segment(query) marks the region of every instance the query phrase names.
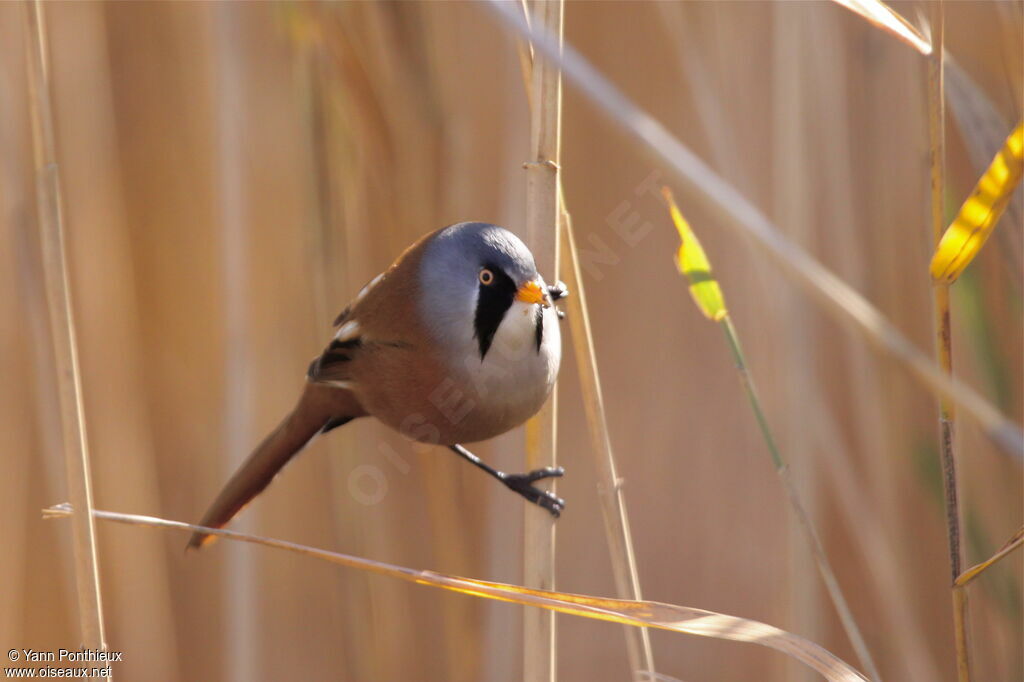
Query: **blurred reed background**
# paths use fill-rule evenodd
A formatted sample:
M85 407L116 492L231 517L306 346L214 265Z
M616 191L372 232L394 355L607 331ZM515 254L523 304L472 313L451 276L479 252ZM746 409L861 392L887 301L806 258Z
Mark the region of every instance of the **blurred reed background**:
M194 521L241 458L292 404L308 361L322 346L334 315L360 287L421 233L464 219L490 220L522 233L530 123L515 43L482 7L469 3L82 3L47 3L53 99L96 506L105 509ZM925 59L829 2L573 2L566 7L566 39L835 272L867 296L926 352L932 349ZM581 250L611 433L626 489L644 597L760 619L804 636L857 663L797 531L717 329L699 316L671 259L678 240L653 189L668 179L567 85L563 125L562 175ZM749 244L721 230L685 193L676 194L717 269L771 420L866 638L887 680L955 679L935 400L898 365L825 316ZM100 523L98 542L109 646L126 654L114 675L121 680L516 680L521 666L521 610L227 542L186 557L183 535ZM46 650L78 645L69 524L40 520L40 509L67 498L36 223L23 5L3 2L0 7L0 418L6 483L0 499L0 645ZM443 450L412 445L368 421L318 439L232 527L393 563L507 582L521 581L522 502ZM1022 419L1021 222L1017 211L953 290L956 371L1019 423ZM570 503L558 526L558 587L569 592L614 595L574 361L565 358L560 384L560 492ZM1022 115L1024 5L1019 2L947 2L946 47L1008 131ZM961 417L958 440L969 564L985 558L1023 522L1022 470ZM975 677L982 680L1023 680L1021 558L1019 551L971 585ZM652 632L657 670L684 680L805 680L807 673L761 647ZM620 626L559 617L559 680L621 680L630 678ZM949 116L947 201L954 212L997 148ZM478 449L503 469L521 468L523 435L514 431ZM893 7L916 22L924 2L898 2Z

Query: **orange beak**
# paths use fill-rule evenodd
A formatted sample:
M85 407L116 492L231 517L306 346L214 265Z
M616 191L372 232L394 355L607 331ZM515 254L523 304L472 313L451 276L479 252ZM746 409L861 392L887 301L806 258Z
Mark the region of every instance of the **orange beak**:
M544 307L548 307L547 297L545 291L537 281L533 280L525 283L518 290L516 294L516 300L532 304L538 304Z

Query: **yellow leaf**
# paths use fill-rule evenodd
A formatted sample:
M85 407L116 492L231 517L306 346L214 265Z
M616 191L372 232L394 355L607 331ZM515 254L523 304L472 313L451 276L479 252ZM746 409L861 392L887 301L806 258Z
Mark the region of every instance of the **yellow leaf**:
M964 202L958 214L941 239L930 265L930 273L935 282L948 284L954 282L979 252L1008 204L1014 190L1020 181L1024 167L1024 120L1011 133L968 199Z
M676 255L676 265L679 270L690 281L690 292L695 302L703 314L711 320L720 321L727 313L722 292L712 273L710 264L700 243L676 204L670 190L663 186L662 193L668 205L671 216L680 237L681 244Z

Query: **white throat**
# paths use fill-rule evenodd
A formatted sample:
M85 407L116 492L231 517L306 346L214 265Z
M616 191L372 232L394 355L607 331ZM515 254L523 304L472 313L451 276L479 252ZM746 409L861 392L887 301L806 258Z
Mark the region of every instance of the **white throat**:
M462 365L475 392L484 404L490 403L495 408L516 410L520 405L542 401L549 391L557 375L560 359L560 333L557 316L553 308L540 309L536 304L514 301L502 320L485 355L481 359L476 339L470 345ZM539 348L537 341L537 310L543 311L543 330Z

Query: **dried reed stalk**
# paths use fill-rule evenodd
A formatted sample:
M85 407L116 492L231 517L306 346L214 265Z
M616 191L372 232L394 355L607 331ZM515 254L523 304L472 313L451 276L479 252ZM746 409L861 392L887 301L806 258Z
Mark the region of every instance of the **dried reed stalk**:
M532 32L514 10L499 0L487 0L487 5L505 26L532 41L536 52L560 66L565 74L596 107L623 131L637 140L648 155L667 169L724 218L723 224L753 238L753 242L780 266L780 271L788 276L837 320L862 332L869 341L901 362L922 385L957 404L975 418L987 436L1009 455L1024 462L1024 431L971 387L945 373L916 348L904 334L865 298L795 243L785 237L774 223L755 205L714 171L661 124L624 95L568 44L563 47L547 32L536 27Z
M598 479L598 490L617 592L620 598L638 601L642 598L632 538L621 485L609 436L601 386L581 271L569 212L566 207L560 176L558 180L559 206L559 229L567 247L561 250L560 266L565 270L571 295L568 300L571 334L581 385L581 389ZM648 630L625 627L625 633L630 670L637 675L655 675L655 670ZM534 56L533 45L526 41L517 45L528 104L532 107L532 84ZM522 0L523 17L529 25L530 17L526 0Z
M156 517L92 510L95 518L130 525L188 531L199 531L220 537L288 551L340 565L421 585L436 587L479 598L508 602L596 620L646 628L651 627L684 634L756 644L774 649L799 660L832 682L864 682L865 678L847 664L820 646L801 637L761 622L700 609L657 602L641 602L535 589L415 569L315 548L290 542L221 529L214 529ZM43 519L55 519L77 516L72 507L65 502L43 510Z
M964 550L961 540L961 514L958 499L958 485L954 447L955 406L948 396L939 395L939 446L943 478L953 605L954 631L958 678L959 682L969 682L970 674L966 591L955 583L964 565ZM944 205L945 139L945 119L943 76L944 14L941 0L931 5L931 24L933 52L928 58L927 87L930 159L931 219L935 244L939 244L945 231ZM949 284L936 282L933 287L933 301L937 360L942 372L952 377L952 349Z
M561 126L561 74L557 65L550 60L534 64L531 74L531 149L530 162L526 164L527 182L526 222L527 240L538 262L538 268L558 280L559 236L558 224L560 200L558 184ZM555 521L546 510L534 505L526 505L524 513L524 584L529 587L553 591L555 583ZM554 613L532 610L524 613L523 679L527 682L555 681L556 677L556 641ZM557 409L557 388L543 409L526 426L526 470L556 466ZM535 22L561 42L563 29L564 0L537 0Z
M630 527L622 488L608 431L602 391L579 260L570 216L564 207L560 214L561 231L566 243L562 251L563 269L567 277L570 294L567 303L572 339L580 381L598 484L598 491L617 592L620 598L641 601L642 597ZM648 677L656 673L648 630L626 627L625 632L630 669L636 674L646 673Z
M36 195L43 268L59 396L61 426L69 497L75 506L89 512L77 515L73 521L73 551L82 646L98 650L106 648L105 632L99 578L90 467L74 317L70 296L64 237L62 198L57 160L50 95L47 37L43 3L36 0L26 4L26 56L30 94L34 157L36 170Z
M214 76L217 82L215 109L216 151L216 208L222 229L219 250L221 279L219 292L224 303L223 330L226 342L222 348L225 391L223 395L223 431L227 456L221 463L225 478L240 465L249 448L255 399L252 346L248 339L253 324L250 282L248 276L251 249L249 243L250 204L245 173L246 135L249 119L246 115L246 89L248 85L239 8L225 3L212 6ZM258 636L257 599L260 567L252 559L252 549L239 547L227 555L220 577L227 596L223 609L226 622L226 678L237 681L250 680L257 676L259 650L256 645ZM241 528L252 528L252 515L238 520Z

